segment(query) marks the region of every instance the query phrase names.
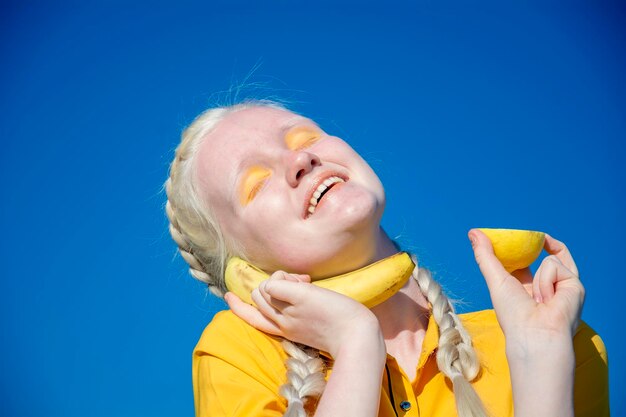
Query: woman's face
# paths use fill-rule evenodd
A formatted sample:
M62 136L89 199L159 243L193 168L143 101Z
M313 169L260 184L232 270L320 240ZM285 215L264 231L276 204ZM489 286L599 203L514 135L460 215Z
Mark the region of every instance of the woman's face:
M360 267L374 259L385 200L382 184L368 164L344 141L323 131L311 120L287 111L268 107L252 107L231 113L225 117L200 145L195 166L195 178L201 197L212 209L227 239L238 243L249 260L259 267L269 272L281 269L290 272L307 273L316 278L334 275Z

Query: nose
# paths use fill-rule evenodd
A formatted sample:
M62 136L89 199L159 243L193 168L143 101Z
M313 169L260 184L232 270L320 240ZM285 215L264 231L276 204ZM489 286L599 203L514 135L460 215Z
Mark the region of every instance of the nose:
M314 154L304 151L295 151L290 153L288 157L286 175L288 184L292 187L297 187L304 176L313 170L316 166L320 166L321 164L319 157Z

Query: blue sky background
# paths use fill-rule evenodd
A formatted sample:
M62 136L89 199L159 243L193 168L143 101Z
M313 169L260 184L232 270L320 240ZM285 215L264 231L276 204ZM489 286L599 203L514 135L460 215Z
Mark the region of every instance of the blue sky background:
M418 255L457 299L463 300L461 312L489 308L488 294L465 234L474 225L544 230L569 244L588 292L583 318L601 334L609 350L613 415L623 415L626 365L620 342L624 299L625 213L626 55L625 6L601 1L508 5L471 1L356 2L306 1L224 2L183 2L174 8L165 2L3 1L0 10L0 177L3 183L0 300L0 416L192 416L191 352L203 328L223 305L190 277L168 234L161 188L182 128L206 107L235 96L232 87L241 84L252 71L251 86L239 94L288 99L294 109L318 121L328 131L345 138L371 162L386 186L389 202L383 226Z

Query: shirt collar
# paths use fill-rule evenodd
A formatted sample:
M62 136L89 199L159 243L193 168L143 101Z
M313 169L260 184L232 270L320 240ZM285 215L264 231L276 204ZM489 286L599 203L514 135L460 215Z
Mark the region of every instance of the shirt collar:
M418 369L424 366L427 360L430 356L438 347L439 333L438 327L433 315L431 312L429 319L426 331L422 345L422 348L418 365Z

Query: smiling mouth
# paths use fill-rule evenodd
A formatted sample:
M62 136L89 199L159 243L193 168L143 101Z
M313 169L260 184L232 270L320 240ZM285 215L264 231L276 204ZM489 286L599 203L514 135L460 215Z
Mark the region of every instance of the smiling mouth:
M305 219L312 215L315 211L317 206L324 195L334 186L339 183L344 183L345 180L337 176L331 176L318 185L310 198L308 207L306 212Z

